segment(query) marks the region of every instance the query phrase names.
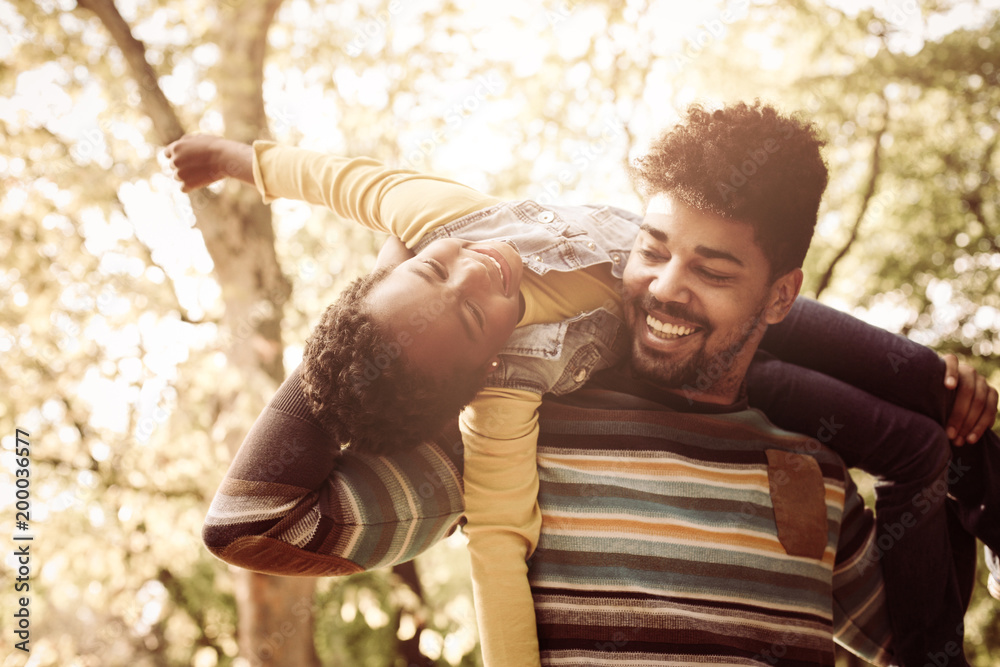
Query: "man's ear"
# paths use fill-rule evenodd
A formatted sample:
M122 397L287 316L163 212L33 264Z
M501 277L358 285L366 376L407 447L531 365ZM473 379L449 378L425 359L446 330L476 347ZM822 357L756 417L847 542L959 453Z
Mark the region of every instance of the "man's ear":
M803 280L803 271L799 268L795 268L775 280L771 287L767 306L765 310L764 318L767 324L775 324L783 320L787 315L799 293Z

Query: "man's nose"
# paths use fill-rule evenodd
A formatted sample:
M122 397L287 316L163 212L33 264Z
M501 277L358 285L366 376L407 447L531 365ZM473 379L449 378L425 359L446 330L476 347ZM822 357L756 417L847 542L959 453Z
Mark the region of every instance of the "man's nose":
M677 262L669 262L660 266L649 285L649 291L652 296L662 303L676 302L685 303L690 302L691 294L687 281L688 277Z

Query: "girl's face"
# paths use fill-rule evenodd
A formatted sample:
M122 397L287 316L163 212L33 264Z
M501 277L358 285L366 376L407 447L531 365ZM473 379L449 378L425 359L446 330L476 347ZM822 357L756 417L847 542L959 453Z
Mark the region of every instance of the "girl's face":
M435 377L448 378L453 373L483 372L503 347L516 325L520 315L520 285L523 269L520 257L513 247L503 242L470 242L457 239L443 239L430 244L417 255L401 263L369 293L367 300L373 316L389 325L402 354L419 369Z

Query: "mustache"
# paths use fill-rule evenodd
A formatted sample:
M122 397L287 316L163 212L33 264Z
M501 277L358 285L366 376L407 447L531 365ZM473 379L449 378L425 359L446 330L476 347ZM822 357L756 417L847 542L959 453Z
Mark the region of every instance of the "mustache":
M709 322L702 316L689 310L688 308L680 304L673 302L666 303L660 302L654 297L647 293L633 298L631 302L634 307L650 312L658 312L696 325L707 329L711 328Z

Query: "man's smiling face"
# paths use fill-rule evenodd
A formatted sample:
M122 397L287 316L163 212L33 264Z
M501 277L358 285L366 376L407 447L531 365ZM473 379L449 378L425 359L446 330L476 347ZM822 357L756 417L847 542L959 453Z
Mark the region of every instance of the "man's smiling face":
M632 365L637 374L660 386L706 402L729 403L735 400L751 359L767 325L782 320L801 286L802 271L797 268L771 282L769 261L755 239L753 226L687 206L668 194L655 195L650 201L645 219L623 275L626 318L632 333Z

